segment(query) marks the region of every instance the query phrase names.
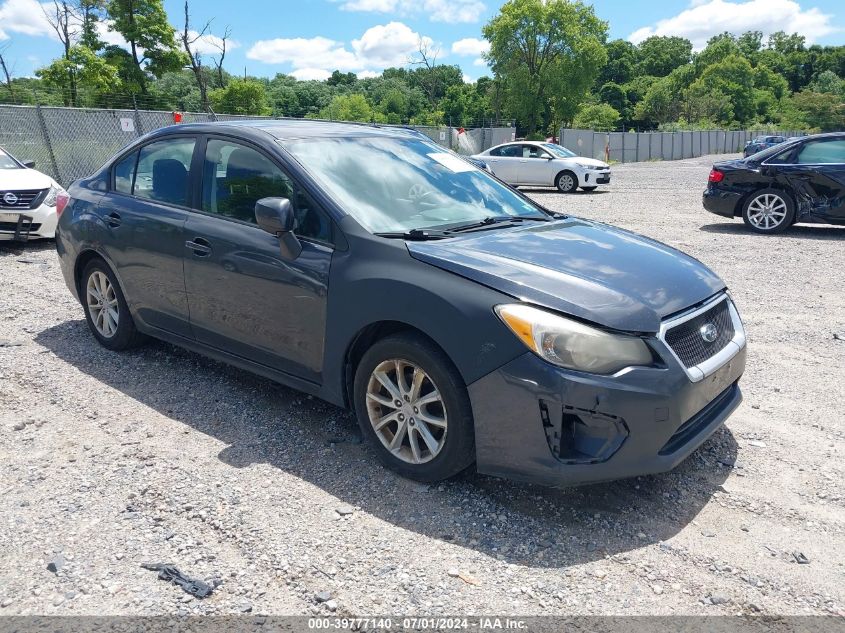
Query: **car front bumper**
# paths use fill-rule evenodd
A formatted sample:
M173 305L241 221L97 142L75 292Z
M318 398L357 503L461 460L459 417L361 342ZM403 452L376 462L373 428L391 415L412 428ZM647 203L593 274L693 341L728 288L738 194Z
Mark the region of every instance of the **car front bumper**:
M56 208L41 204L37 209L0 209L0 241L24 241L36 239L54 238L57 221ZM28 222L19 222L22 215L31 220L30 231L25 230Z
M609 184L611 178L611 174L610 170L605 170L601 171L595 170L586 170L581 177L581 186L594 186L602 184Z
M469 386L475 421L477 469L482 473L552 486L576 485L663 472L673 469L706 440L733 412L742 399L738 381L744 371L746 351L744 346L735 356L704 380L692 382L680 365L629 368L611 376L598 376L569 371L552 365L528 352ZM565 449L565 445L586 450L587 454Z
M722 216L732 218L738 214L739 206L742 194L708 187L703 193L702 202L705 209L710 212Z

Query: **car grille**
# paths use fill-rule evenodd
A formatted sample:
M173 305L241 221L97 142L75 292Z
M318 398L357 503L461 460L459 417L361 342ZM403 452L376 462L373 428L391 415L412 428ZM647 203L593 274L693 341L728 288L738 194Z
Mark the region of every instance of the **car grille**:
M0 191L0 209L27 209L34 208L39 203L43 193L47 190L44 189L36 190ZM12 202L6 199L8 194L17 199Z
M721 301L706 311L668 330L665 335L666 342L681 362L689 369L712 357L725 348L734 337L735 331L729 308L728 298ZM711 342L706 342L702 335L702 328L709 324L715 325L717 332L717 337Z

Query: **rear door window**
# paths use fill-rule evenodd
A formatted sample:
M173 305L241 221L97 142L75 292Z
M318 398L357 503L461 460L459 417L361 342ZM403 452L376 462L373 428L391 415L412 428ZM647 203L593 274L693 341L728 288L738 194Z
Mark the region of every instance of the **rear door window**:
M138 161L137 171L134 181L133 194L138 197L151 199L160 202L182 206L189 206L189 173L196 140L192 138L181 138L181 137L153 142L141 148Z
M845 164L845 139L841 140L836 139L832 140L823 140L807 142L799 152L797 158L796 162L800 164Z

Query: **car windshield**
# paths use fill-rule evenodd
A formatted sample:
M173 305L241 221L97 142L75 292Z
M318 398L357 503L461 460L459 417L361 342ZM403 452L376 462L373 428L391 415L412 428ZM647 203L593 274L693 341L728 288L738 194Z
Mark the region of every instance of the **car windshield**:
M555 144L550 143L546 143L542 146L556 156L562 158L569 158L577 156L575 153L562 146Z
M370 136L335 139L327 138L287 141L282 144L347 212L373 233L403 233L414 230L477 222L493 217L508 217L548 219L547 215L535 205L472 164L434 144L420 139Z
M0 169L18 169L22 168L20 164L14 159L2 150L0 150Z

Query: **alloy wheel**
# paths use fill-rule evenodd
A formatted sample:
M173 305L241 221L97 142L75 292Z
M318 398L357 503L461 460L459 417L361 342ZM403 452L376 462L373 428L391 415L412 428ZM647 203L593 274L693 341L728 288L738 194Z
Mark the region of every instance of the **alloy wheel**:
M397 458L409 464L421 464L431 461L439 454L445 443L447 432L447 413L443 397L431 378L421 367L407 360L392 359L381 362L373 371L368 382L366 397L367 413L375 434L384 446Z
M119 320L119 305L114 286L103 272L96 270L88 278L86 289L87 305L91 319L99 334L106 338L112 338L117 331Z
M772 230L780 226L786 217L788 209L786 202L781 196L771 193L767 193L758 196L749 203L747 210L747 218L749 223L756 228L765 231Z

